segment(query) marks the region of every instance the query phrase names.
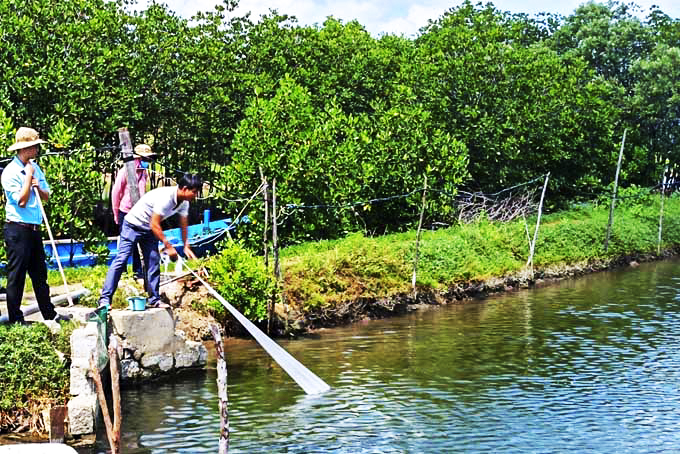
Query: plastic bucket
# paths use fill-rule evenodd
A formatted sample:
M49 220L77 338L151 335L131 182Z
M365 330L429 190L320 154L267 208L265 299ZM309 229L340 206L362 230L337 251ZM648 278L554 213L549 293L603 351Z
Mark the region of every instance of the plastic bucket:
M128 309L130 310L137 311L143 311L145 310L147 298L146 297L138 296L134 296L132 297L128 297L127 300L129 305Z

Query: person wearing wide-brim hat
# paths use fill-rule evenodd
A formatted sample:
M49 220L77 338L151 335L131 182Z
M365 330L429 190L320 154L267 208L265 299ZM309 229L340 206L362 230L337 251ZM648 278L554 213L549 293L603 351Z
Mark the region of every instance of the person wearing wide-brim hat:
M111 194L112 208L114 220L120 230L126 215L129 212L133 205L127 183L127 171L124 164L117 172ZM140 197L145 194L148 177L148 170L149 162L153 160L156 155L152 150L150 146L146 144L140 144L135 147L133 156L136 176L136 181ZM133 272L136 279L143 279L143 270L140 256L138 251L135 247L132 252L133 262Z
M47 277L46 259L42 241L41 228L43 220L37 193L42 201L48 201L50 194L50 189L42 170L34 160L38 156L40 144L47 143L39 137L38 132L31 128L21 127L16 132L14 144L7 149L17 153L2 172L1 181L6 198L6 221L4 230L7 258L7 281L6 292L9 323L25 323L21 306L26 274L31 278L36 299L44 320L65 320L69 318L57 314L51 301Z

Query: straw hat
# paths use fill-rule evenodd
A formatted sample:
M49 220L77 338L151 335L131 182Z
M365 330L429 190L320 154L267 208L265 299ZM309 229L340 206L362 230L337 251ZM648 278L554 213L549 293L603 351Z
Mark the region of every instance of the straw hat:
M152 151L150 146L146 144L140 144L135 147L134 151L136 156L139 157L149 157L154 156L157 154Z
M8 148L8 151L12 151L30 147L38 144L47 143L47 142L39 138L38 132L32 128L24 127L20 127L16 133L15 140L15 144L14 144Z

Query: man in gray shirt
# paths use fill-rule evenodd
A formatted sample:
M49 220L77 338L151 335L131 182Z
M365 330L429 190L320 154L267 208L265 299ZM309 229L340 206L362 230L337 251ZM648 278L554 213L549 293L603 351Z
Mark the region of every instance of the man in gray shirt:
M147 275L149 299L148 306L155 307L163 307L160 298L160 253L158 247L158 241L162 242L166 252L174 262L177 258L178 254L174 247L166 238L160 222L176 213L178 213L185 256L190 259L196 258L188 242L188 217L189 202L193 201L201 191L203 182L200 177L186 173L179 181L177 186L157 188L145 194L132 208L126 216L121 228L118 252L109 269L99 300L99 306L109 306L116 290L121 276L127 266L128 258L137 244L141 247Z

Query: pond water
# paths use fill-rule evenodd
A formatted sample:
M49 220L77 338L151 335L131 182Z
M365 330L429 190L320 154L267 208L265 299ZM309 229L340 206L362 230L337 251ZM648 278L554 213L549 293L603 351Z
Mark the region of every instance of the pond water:
M668 261L641 265L635 269L599 273L539 289L517 292L473 303L420 310L403 317L367 322L322 332L310 338L279 343L333 387L321 396L307 396L253 341L228 341L230 453L275 452L306 453L499 452L508 453L553 452L608 452L625 453L678 452L680 440L680 261ZM123 453L217 452L219 421L214 361L206 371L123 392ZM105 452L108 446L104 432L99 434L96 448L86 452Z

